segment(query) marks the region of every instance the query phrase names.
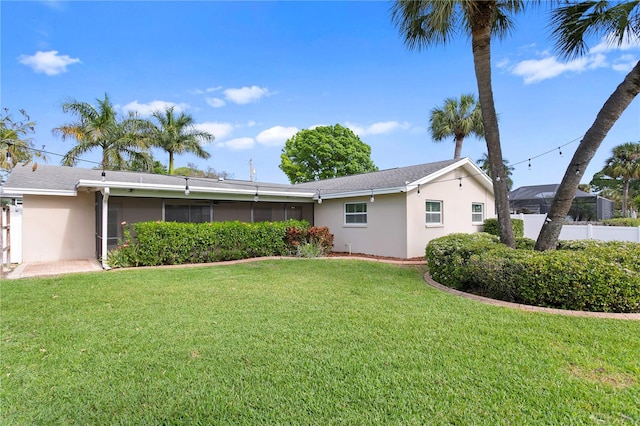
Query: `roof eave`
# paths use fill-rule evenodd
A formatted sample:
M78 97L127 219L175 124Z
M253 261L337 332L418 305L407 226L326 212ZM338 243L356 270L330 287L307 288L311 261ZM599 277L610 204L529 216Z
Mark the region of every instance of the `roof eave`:
M79 180L76 186L78 188L93 188L100 189L108 187L110 188L168 192L184 192L186 187L182 185L165 185L129 182L122 182L95 180ZM213 193L224 194L247 195L253 196L256 192L256 189L216 188L189 185L189 189L191 193L215 194ZM316 192L307 192L269 191L258 189L258 194L268 196L280 196L311 199Z

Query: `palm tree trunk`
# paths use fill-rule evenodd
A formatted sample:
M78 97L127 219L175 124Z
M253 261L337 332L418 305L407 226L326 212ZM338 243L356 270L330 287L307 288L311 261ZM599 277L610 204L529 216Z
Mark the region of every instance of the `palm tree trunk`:
M628 204L628 196L630 184L630 180L629 179L625 179L623 185L622 207L624 218L629 217Z
M501 242L511 248L515 248L515 240L511 223L506 176L504 176L504 164L501 149L498 121L494 103L491 79L491 59L490 55L491 37L491 26L492 18L497 2L494 0L477 2L477 8L470 20L472 24L472 44L474 63L483 122L493 185L496 211L498 218L498 225Z
M461 153L464 137L455 137L455 144L454 159L459 159L461 155Z
M168 174L171 175L174 173L174 155L173 151L168 151L169 153L169 159Z
M607 100L599 112L594 122L584 136L575 153L556 192L545 221L536 242L535 249L541 251L555 249L562 227L565 218L570 209L574 197L582 176L594 155L609 131L627 107L640 92L640 60Z

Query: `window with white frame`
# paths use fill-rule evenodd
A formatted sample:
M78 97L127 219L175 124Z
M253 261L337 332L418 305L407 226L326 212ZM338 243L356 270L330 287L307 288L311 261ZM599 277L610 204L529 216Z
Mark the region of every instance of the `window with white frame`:
M432 225L439 224L443 224L442 211L442 205L443 205L442 201L428 200L425 205L426 213L426 224L430 224Z
M367 224L367 203L363 202L364 203L345 203L344 208L345 224L362 225Z
M472 203L472 222L475 223L482 223L484 220L484 204L482 203Z

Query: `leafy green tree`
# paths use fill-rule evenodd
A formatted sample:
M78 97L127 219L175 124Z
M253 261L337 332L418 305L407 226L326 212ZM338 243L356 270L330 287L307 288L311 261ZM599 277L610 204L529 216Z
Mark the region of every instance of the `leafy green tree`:
M369 172L379 170L370 158L371 148L349 129L337 124L333 126L321 126L314 129L303 129L287 140L282 150L280 168L287 176L291 183L299 183Z
M631 181L640 179L640 142L637 143L629 142L613 148L612 156L605 161L605 166L602 170L603 175L622 181L622 212L624 217L629 217L628 198L629 200L629 190Z
M101 165L103 169L111 168L126 169L129 161L136 161L145 166L145 170L149 170L152 166L147 148L141 133L144 122L132 115L126 118L119 118L107 94L103 100L97 99L97 106L75 100L63 103L62 109L66 113L70 113L76 117L76 121L53 129L54 135L60 135L64 141L69 138L75 139L77 143L72 149L65 154L61 162L64 166L74 166L80 161L80 156L95 149L101 149L102 153Z
M201 144L203 142L209 142L214 140L214 136L210 133L196 129L194 125L194 120L192 116L184 113L176 114L173 107L169 107L162 111L156 111L152 114L152 118L158 123L152 123L147 132L148 142L149 145L159 147L169 154L168 174L174 174L174 156L177 154L192 153L201 158L206 159L210 157L209 153L205 151Z
M168 174L168 170L166 166L162 163L154 158L153 154L150 151L149 156L149 160L152 165L151 169L147 169L146 163L142 163L136 160L130 160L127 164L127 170L146 172L149 172L155 174Z
M513 27L513 22L510 15L523 11L524 2L519 0L500 1L496 0L396 0L391 9L392 20L403 35L407 46L411 49L420 49L436 45L445 45L458 33L470 34L480 104L482 108L482 119L489 160L493 173L492 177L501 242L510 247L515 247L515 240L511 224L507 185L502 175L503 169L503 162L498 123L493 96L491 72L491 37L504 38Z
M556 193L535 245L536 250L547 250L556 248L564 220L571 207L572 200L583 173L587 167L609 131L628 106L640 92L640 60L634 67L606 101L582 139L571 160ZM620 45L628 38L640 37L640 1L614 2L601 0L597 1L583 1L558 8L552 14L553 35L556 41L556 48L564 57L573 58L587 52L587 38L593 36L606 35L612 43Z
M503 160L504 170L503 179L505 179L505 183L509 192L510 192L513 186L513 181L511 177L514 167L508 165L509 161L505 159ZM492 175L491 170L491 166L488 157L486 153L484 153L482 158L478 159L476 162L481 169L490 176Z
M5 170L9 170L17 164L21 162L29 162L35 157L46 159L40 150L35 149L33 142L29 135L35 132L35 124L24 110L19 110L22 118L18 120L14 120L9 112L9 108L3 108L0 124L0 169Z
M187 166L176 168L174 171L174 175L184 176L189 177L197 177L215 179L223 178L224 179L229 179L233 178L233 174L225 171L221 171L219 172L214 169L208 166L206 170L199 169L196 164L192 163L188 163Z
M459 100L455 98L447 98L442 107L432 109L430 116L430 132L433 139L438 142L452 137L455 144L454 159L460 159L464 139L470 135L474 135L479 138L484 138L484 130L480 105L473 94L462 94Z

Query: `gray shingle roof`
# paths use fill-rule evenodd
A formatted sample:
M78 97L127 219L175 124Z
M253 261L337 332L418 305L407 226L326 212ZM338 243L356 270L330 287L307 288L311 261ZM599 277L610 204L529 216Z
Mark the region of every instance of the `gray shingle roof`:
M405 167L393 168L374 172L298 184L294 185L236 180L223 180L200 178L189 178L189 186L193 188L200 187L209 190L221 189L228 193L234 190L247 192L258 187L262 191L271 191L279 193L303 193L310 197L320 189L323 195L350 193L374 190L395 189L404 187L409 183L413 183L440 171L462 160L458 159L433 162ZM100 181L102 171L98 169L90 169L39 164L36 170L30 165L17 165L9 176L4 186L7 191L21 192L38 191L75 191L78 181ZM106 171L106 182L110 182L165 186L175 186L180 187L185 185L184 177L124 171Z
M459 159L455 160L448 160L383 170L362 174L335 178L312 182L303 183L294 185L297 189L321 189L323 194L333 194L346 192L363 191L391 188L397 188L405 186L407 182L412 183L441 170L459 161Z
M16 166L7 179L5 188L17 191L26 190L74 191L77 183L81 180L101 181L101 170L39 164L34 172L31 164L25 166L21 165ZM106 181L113 182L140 184L185 186L185 179L181 176L171 176L138 172L120 171L106 171ZM300 191L287 184L268 183L226 179L222 182L216 179L200 178L189 178L189 185L194 187L230 189L235 188L245 190L255 189L256 186L274 191L289 192Z

